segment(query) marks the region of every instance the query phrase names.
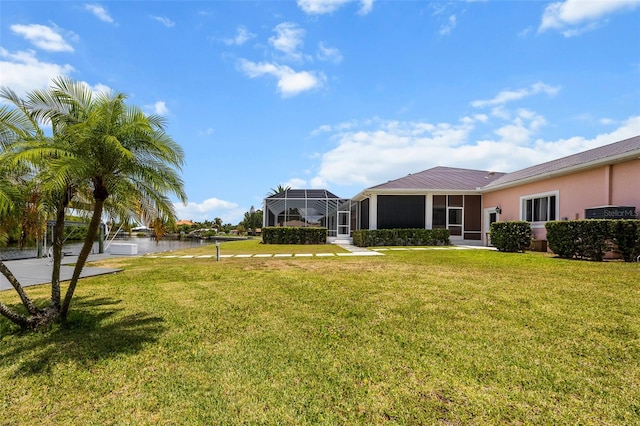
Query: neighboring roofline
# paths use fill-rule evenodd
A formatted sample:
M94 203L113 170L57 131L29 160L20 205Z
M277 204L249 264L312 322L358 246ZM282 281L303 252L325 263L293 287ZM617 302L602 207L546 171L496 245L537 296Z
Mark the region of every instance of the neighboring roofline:
M437 188L439 189L423 188L419 189L413 188L399 188L395 189L391 188L379 189L373 189L369 188L360 192L350 199L353 201L361 201L367 198L371 195L424 195L428 194L461 195L479 195L482 193L477 189L462 190L460 189L447 189Z
M491 183L483 187L477 188L479 192L483 194L495 191L514 187L543 180L562 176L603 166L629 161L636 159L640 159L640 149L638 149L620 154L598 159L588 162L566 167L552 171L539 174L501 184L492 185Z

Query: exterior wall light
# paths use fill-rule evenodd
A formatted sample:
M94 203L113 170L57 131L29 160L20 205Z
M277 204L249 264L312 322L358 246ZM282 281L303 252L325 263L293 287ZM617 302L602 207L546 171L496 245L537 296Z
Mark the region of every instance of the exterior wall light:
M495 207L495 211L497 214L501 214L502 211L500 206L499 205Z

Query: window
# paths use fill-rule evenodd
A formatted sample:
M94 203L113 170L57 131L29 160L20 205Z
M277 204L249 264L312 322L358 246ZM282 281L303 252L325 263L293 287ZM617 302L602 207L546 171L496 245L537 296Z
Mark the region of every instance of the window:
M446 195L434 195L433 198L432 224L433 229L446 229L446 222L447 202Z
M557 218L557 212L558 192L543 194L539 194L531 196L521 197L522 209L521 218L526 221L533 222L540 222L556 220Z

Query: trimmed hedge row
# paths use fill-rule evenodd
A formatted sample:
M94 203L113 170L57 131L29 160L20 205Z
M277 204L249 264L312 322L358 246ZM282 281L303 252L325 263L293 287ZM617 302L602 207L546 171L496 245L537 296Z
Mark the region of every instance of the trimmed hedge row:
M557 255L564 258L588 259L602 261L607 252L619 253L626 262L632 261L640 255L640 220L589 219L589 220L554 221L546 223L548 247Z
M313 227L264 227L262 230L262 239L264 244L325 244L327 241L327 228Z
M533 232L530 223L525 221L508 221L504 222L495 222L490 225L490 236L491 244L500 251L505 252L523 252L530 248L533 238Z
M450 245L450 235L449 230L443 229L391 229L369 230L355 230L352 234L354 245L360 247L383 246L421 246Z

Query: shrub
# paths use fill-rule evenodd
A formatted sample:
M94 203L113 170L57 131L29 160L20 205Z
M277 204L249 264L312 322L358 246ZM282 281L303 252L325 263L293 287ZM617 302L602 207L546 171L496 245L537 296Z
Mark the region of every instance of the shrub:
M601 261L607 252L618 252L625 261L631 261L640 255L640 220L589 219L589 220L555 221L546 223L548 246L556 255L565 258L589 259Z
M579 235L578 228L575 224L576 221L550 221L545 224L548 247L558 256L564 258L573 258L577 252L577 242L579 239Z
M617 245L617 250L626 262L635 260L640 254L640 220L616 220L612 222L610 227L612 240Z
M450 245L449 235L449 231L445 229L426 229L418 228L416 229L391 229L369 230L359 230L353 231L353 244L359 247L384 246L422 246L427 245L431 246L438 245Z
M313 227L266 227L262 229L262 235L263 243L268 244L325 244L327 237L327 228Z
M495 222L491 224L490 233L491 244L500 251L507 252L523 252L530 247L533 237L532 229L530 223L525 221L509 221L507 222Z

